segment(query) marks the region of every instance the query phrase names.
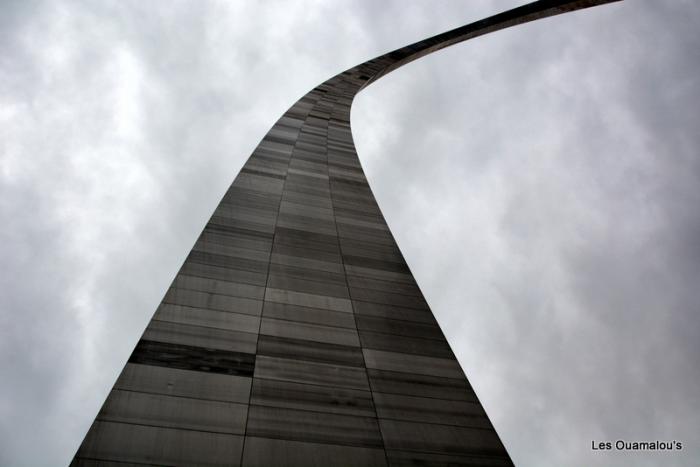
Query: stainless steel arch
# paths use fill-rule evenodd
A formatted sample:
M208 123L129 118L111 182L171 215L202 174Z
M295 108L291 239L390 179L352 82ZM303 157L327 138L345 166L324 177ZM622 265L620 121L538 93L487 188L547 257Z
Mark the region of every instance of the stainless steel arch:
M70 465L235 465L258 466L512 465L510 458L463 373L410 272L386 224L363 173L350 133L350 109L354 96L367 85L404 64L455 43L515 25L609 1L538 1L395 50L338 74L306 94L281 117L259 144L221 201L174 280Z

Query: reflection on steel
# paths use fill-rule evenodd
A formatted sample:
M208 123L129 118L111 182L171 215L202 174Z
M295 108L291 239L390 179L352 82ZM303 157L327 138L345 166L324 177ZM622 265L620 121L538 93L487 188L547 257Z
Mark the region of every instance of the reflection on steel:
M533 3L416 43L368 61L335 76L306 94L278 120L245 164L204 229L133 352L78 451L72 466L125 465L121 464L287 466L512 465L511 460L446 341L393 238L365 178L353 144L349 121L352 100L365 86L402 65L437 50L477 36L544 17L607 2L603 1L545 1Z

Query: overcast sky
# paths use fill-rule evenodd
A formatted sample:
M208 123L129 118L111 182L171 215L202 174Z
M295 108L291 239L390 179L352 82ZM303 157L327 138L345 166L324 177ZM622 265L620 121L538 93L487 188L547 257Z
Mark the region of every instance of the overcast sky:
M630 0L539 21L468 41L407 65L370 86L357 97L351 118L357 149L380 205L417 280L515 463L528 466L695 465L700 457L700 37L699 2ZM387 51L521 4L515 1L418 1L42 2L4 0L0 22L0 466L67 465L147 323L204 224L247 157L278 117L302 95L334 74ZM592 452L591 441L682 441L682 452L648 453Z

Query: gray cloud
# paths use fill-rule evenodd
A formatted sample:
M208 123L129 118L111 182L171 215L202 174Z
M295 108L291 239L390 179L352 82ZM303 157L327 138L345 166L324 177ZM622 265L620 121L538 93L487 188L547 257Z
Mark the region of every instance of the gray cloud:
M700 9L693 3L627 2L545 20L470 41L417 61L372 85L358 97L352 118L356 145L379 202L415 275L514 460L521 465L691 465L700 455L698 382L698 317L700 262L700 167L697 107ZM66 465L177 269L235 173L276 118L300 96L331 75L382 52L514 6L516 2L373 3L366 3L174 3L165 8L137 2L74 3L20 2L4 4L0 27L0 211L4 224L0 253L5 272L0 279L0 465ZM590 440L618 439L679 439L687 446L682 453L591 453Z

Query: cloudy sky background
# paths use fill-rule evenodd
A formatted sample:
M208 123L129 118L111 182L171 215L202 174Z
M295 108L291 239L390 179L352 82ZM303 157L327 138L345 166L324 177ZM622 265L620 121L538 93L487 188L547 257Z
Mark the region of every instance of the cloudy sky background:
M629 1L547 19L469 41L407 65L367 88L356 100L351 121L358 151L388 222L431 306L517 466L694 465L700 457L700 187L700 3ZM275 120L303 94L332 75L378 54L521 4L513 1L159 2L4 2L0 19L0 395L0 466L67 465L187 252L240 167ZM646 454L591 452L591 440L681 440L684 451Z

